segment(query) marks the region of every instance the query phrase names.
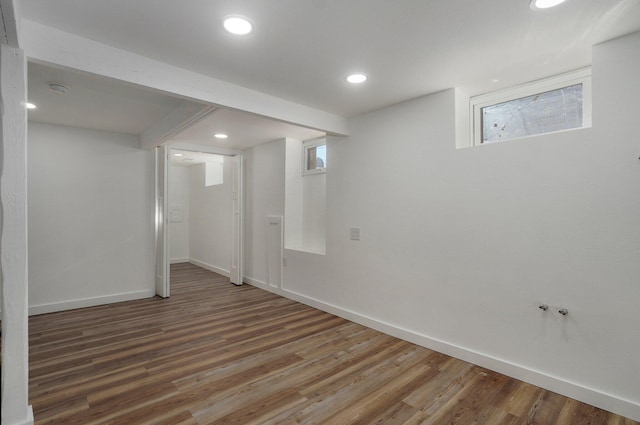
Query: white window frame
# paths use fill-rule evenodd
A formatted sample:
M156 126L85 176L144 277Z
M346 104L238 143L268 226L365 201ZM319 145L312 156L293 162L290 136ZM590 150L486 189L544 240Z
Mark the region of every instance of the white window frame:
M326 173L326 162L325 167L309 170L307 169L308 163L308 150L314 147L325 145L326 147L326 139L327 138L323 137L318 139L314 139L303 142L303 146L302 153L303 157L302 166L302 172L303 176L317 174Z
M583 84L583 123L581 127L507 139L503 141L508 141L582 129L592 127L592 98L591 67L554 76L522 85L472 97L470 101L471 146L483 145L482 136L482 118L481 114L483 108L510 101L578 84ZM488 145L501 142L490 142Z

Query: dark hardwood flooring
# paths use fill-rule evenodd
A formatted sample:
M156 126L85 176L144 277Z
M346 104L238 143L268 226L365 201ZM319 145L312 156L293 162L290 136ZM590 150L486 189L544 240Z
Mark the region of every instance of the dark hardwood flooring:
M215 424L389 424L594 425L631 425L635 422L505 376L386 335L304 305L246 285L236 288L221 276L188 264L172 265L172 297L166 300L155 298L37 316L30 318L30 396L37 424L154 424L158 425Z

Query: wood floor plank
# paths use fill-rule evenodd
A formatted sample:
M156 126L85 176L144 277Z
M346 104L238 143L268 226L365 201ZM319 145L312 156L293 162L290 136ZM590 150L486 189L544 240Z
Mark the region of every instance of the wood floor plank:
M172 296L168 299L153 298L30 317L30 395L37 425L53 424L176 425L232 424L253 425L320 424L411 425L419 424L556 425L640 425L639 423L398 339L248 285L238 287L229 283L227 278L189 264L171 265Z

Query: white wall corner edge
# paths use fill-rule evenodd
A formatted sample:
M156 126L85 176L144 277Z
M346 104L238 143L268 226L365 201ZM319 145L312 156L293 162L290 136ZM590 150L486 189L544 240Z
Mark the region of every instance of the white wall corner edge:
M34 417L32 405L28 405L27 408L27 417L24 422L21 422L14 425L34 425L35 419L34 421Z
M32 405L28 405L27 408L27 416L25 419L18 422L13 422L6 425L34 425L35 422L34 417Z
M155 290L146 290L144 291L130 292L97 297L73 300L39 305L33 305L29 307L29 316L69 310L121 302L149 298L155 296Z
M206 263L202 261L195 259L191 258L187 261L192 264L213 272L217 273L226 277L230 277L230 270L224 269L220 267Z
M245 277L244 282L343 318L426 348L439 352L537 386L634 420L640 422L640 403L629 400L572 382L548 375L542 372L498 358L462 347L384 322L356 312L312 298L290 290L274 288L259 280Z

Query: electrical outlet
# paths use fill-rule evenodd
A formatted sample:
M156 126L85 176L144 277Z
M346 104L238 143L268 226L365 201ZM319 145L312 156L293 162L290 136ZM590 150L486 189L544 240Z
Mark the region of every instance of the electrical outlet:
M361 229L358 227L352 227L350 230L350 239L355 241L359 241L361 236Z

